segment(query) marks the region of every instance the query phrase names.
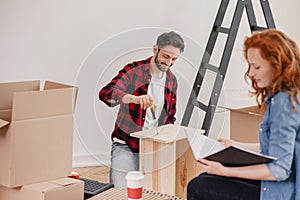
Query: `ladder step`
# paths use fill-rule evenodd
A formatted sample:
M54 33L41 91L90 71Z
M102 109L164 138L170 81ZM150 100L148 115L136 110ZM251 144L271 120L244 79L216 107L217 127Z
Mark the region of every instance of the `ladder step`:
M202 110L206 112L208 108L209 107L204 104L195 99L194 99L192 103L195 107L196 106Z
M260 31L268 29L269 28L257 26L252 26L249 28L253 31Z
M214 29L214 31L226 34L229 34L230 30L229 28L219 27L220 26L215 26Z
M208 63L205 63L204 68L208 69L209 70L213 71L217 73L219 72L219 68L216 66L212 65Z

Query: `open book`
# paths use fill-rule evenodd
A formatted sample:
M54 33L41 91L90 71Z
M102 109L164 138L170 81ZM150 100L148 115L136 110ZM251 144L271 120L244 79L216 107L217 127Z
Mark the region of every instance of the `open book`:
M277 159L271 156L264 155L236 146L231 146L226 148L222 143L208 137L204 135L190 132L187 132L187 138L192 150L194 156L196 160L203 158L210 160L219 162L226 166L230 166L234 167L239 166L244 166L258 164L266 163Z

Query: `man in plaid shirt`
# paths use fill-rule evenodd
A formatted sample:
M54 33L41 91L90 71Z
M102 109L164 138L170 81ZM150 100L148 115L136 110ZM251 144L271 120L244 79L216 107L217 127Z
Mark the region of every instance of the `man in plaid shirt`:
M111 165L110 170L110 181L117 188L126 188L126 182L125 177L128 171L134 171L139 170L139 138L131 137L130 133L152 128L158 125L171 124L175 123L177 82L175 75L169 69L175 62L180 55L184 50L184 42L181 36L173 31L161 34L157 39L156 43L153 47L153 56L141 61L136 61L126 65L118 73L109 83L100 90L99 95L99 99L107 105L111 107L120 105L115 127L112 133ZM150 111L153 106L155 110Z

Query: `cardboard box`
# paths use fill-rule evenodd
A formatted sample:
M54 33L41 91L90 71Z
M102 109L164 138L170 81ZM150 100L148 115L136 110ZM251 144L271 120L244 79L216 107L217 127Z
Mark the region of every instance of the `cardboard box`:
M0 186L0 199L3 200L83 200L84 196L84 185L83 181L78 180L70 178L61 178L63 179L58 179L50 181L33 184L16 188L7 188L3 186Z
M230 138L237 141L243 142L247 142L251 143L254 142L258 142L258 139L259 127L262 121L264 112L261 110L259 110L257 106L250 106L252 107L247 107L236 109L229 109L230 111Z
M72 86L46 81L44 85L44 90L40 90L40 81L26 81L24 82L0 83L0 95L1 97L0 106L0 185L8 187L15 187L65 177L71 174L72 168L73 123L73 114L77 92L77 88Z

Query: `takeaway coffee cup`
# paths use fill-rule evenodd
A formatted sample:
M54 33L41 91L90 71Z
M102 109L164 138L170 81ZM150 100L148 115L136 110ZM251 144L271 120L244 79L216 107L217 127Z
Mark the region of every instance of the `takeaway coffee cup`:
M128 200L141 200L142 198L143 181L144 177L143 173L138 171L131 171L127 173L126 178L127 184L127 188Z

